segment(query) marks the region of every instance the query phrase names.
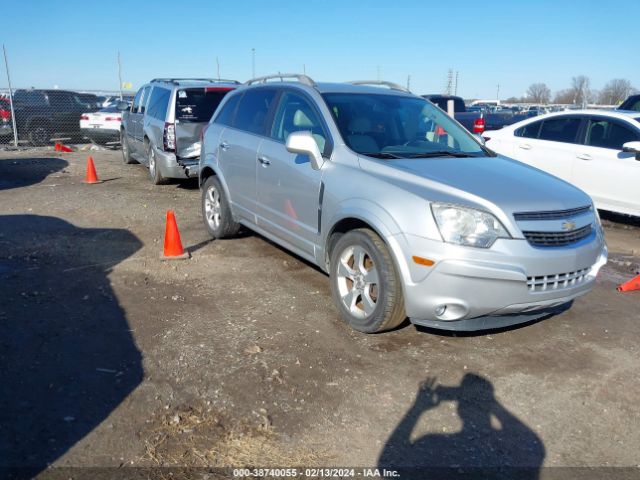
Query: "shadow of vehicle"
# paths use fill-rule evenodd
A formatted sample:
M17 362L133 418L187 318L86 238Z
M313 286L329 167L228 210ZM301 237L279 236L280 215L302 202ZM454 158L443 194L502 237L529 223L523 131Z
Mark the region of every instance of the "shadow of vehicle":
M0 478L29 478L59 458L109 416L118 405L133 391L143 378L141 355L135 344L125 314L113 292L108 277L111 268L140 249L142 243L127 230L79 228L58 218L33 215L2 215L0 219L0 396Z
M629 226L634 227L640 227L640 217L636 216L626 215L618 213L600 210L599 209L599 214L602 220L611 222L615 224L620 224Z
M54 157L44 158L26 158L4 159L0 160L0 190L25 187L42 182L49 174L62 170L68 166L68 161Z
M539 478L539 471L545 456L545 449L542 440L529 428L495 399L492 383L477 374L466 374L459 386L452 387L437 385L434 379L429 379L420 386L414 403L391 434L381 452L379 459L379 468L394 469L401 473L400 478L454 479L458 478L525 479L531 480ZM462 428L458 433L430 433L413 440L413 432L421 416L439 405L443 402L456 402ZM429 430L441 432L441 426L431 421Z

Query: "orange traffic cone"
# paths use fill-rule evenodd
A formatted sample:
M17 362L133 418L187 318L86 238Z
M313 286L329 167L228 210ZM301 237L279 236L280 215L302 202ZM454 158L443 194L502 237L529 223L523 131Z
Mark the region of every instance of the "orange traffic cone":
M73 152L73 149L63 144L57 142L55 145L54 150L58 152L62 152L67 153Z
M98 178L92 156L89 156L87 162L86 174L85 178L84 183L91 184L102 183Z
M617 291L621 292L625 292L637 290L640 290L640 275L637 275L637 276L628 281L623 283L617 287Z
M166 222L164 242L163 258L170 259L181 259L188 258L189 254L183 248L174 212L172 210L168 210L166 216Z

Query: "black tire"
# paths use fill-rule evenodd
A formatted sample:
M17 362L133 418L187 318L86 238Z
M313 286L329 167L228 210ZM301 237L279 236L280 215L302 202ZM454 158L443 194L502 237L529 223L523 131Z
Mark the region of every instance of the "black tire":
M122 146L123 164L132 164L137 163L131 155L128 140L124 130L121 130L120 134L121 148Z
M149 172L151 180L154 185L161 185L167 183L167 178L163 177L157 164L157 158L155 150L151 144L152 143L147 143L147 153Z
M393 329L402 323L406 317L402 287L394 262L387 246L376 233L365 228L350 231L339 238L332 249L330 263L330 275L332 298L343 320L354 329L366 333L373 333ZM375 278L371 272L377 273ZM361 254L361 261L357 260ZM349 309L346 304L351 304Z
M202 193L201 198L203 222L206 230L210 236L216 239L222 239L232 237L236 235L240 228L240 224L234 221L228 200L224 190L218 178L214 174L206 180L201 190Z
M35 146L40 146L47 145L51 143L51 132L50 128L48 124L43 122L38 123L34 123L29 126L28 133L28 138L30 143Z

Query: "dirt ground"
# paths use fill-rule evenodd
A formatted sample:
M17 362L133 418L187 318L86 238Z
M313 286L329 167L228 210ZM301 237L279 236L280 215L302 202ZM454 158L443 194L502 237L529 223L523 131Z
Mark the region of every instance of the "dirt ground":
M341 322L331 302L328 279L323 273L250 231L233 240L210 242L201 223L199 190L193 181L152 186L145 166L122 164L120 151L91 151L102 184L83 185L87 152L60 155L45 149L0 154L0 467L89 466L389 466L430 465L559 467L632 466L640 465L640 350L640 292L618 293L615 285L634 276L640 262L640 224L610 215L604 219L612 257L591 294L576 301L572 309L553 318L518 328L460 336L405 325L393 332L370 336L354 332ZM166 209L174 209L184 244L193 257L187 261L161 261Z

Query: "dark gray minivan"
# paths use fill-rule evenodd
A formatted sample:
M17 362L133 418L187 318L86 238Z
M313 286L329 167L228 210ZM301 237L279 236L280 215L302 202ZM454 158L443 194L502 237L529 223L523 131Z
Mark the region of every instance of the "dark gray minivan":
M217 107L226 94L238 86L239 82L231 80L162 78L153 80L140 88L130 106L125 102L119 102L118 108L123 110L122 123L120 135L124 162L128 164L139 162L148 166L152 182L157 185L163 183L169 178L182 179L197 176L201 145L201 135Z

